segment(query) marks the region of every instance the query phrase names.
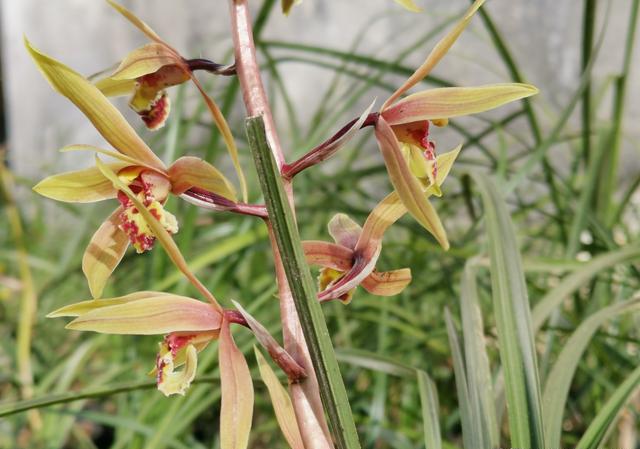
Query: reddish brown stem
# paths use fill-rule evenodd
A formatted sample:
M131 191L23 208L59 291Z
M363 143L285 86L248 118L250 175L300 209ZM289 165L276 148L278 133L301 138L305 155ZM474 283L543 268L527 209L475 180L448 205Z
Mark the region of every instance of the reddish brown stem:
M346 124L331 137L308 152L303 156L291 164L285 164L282 168L282 175L287 180L291 180L296 174L333 156L339 148L332 148L330 146L350 130L350 128L360 119L356 118ZM360 129L370 126L375 126L379 116L379 112L375 112L369 114Z
M333 447L324 414L317 380L284 270L273 230L268 219L266 219L273 253L280 303L284 348L306 372L308 377L301 382L290 385L290 391L298 425L307 449L327 449ZM245 106L248 116L263 116L266 137L278 168L282 171L285 161L279 138L276 131L271 111L261 78L254 45L252 27L247 0L229 0L232 23L232 31L237 73ZM285 179L284 184L291 206L295 213L291 183Z
M236 74L236 68L235 63L230 65L225 65L214 62L210 60L201 58L196 58L194 59L184 60L184 61L191 71L202 70L206 71L213 74L225 76L232 76Z
M228 309L223 312L225 318L228 322L241 325L250 329L250 327L246 320L240 312L232 309Z
M266 96L257 61L253 37L252 26L247 0L229 0L232 24L232 31L236 62L236 69L242 92L244 102L248 116L262 116L264 121L267 139L279 168L283 166L285 162L280 142L275 127L270 107Z
M226 211L245 215L249 215L266 218L268 214L265 206L260 204L250 204L232 201L222 196L206 190L194 187L184 192L181 196L184 200L203 208L218 211Z

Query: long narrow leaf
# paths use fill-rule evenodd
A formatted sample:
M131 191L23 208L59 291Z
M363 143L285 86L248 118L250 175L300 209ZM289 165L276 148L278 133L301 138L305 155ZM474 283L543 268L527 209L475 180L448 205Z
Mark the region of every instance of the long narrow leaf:
M451 316L448 309L445 310L445 320L449 342L451 350L455 377L456 389L458 396L458 406L460 414L462 428L464 448L483 448L482 438L479 432L478 424L476 419L480 418L474 412L470 399L465 367L463 357L458 338Z
M613 423L617 415L640 385L640 366L634 370L616 390L607 402L605 403L587 429L585 433L578 443L575 449L597 449L602 447L602 441L609 428Z
M546 444L548 448L560 447L563 414L571 383L579 362L591 339L600 326L606 321L624 313L635 311L640 308L640 296L625 302L611 305L590 316L576 329L566 343L550 373L544 391L543 399Z
M595 276L612 267L617 264L623 263L634 259L640 256L640 246L636 245L632 245L615 251L597 256L589 262L563 279L556 287L545 295L536 305L533 310L532 315L534 333L536 333L555 308L559 306L563 300L572 294L580 287L588 282Z
M442 445L442 441L439 422L439 408L437 391L437 387L425 371L417 369L416 374L418 382L421 405L424 434L425 448L430 449L441 449Z
M504 201L491 180L479 173L470 172L481 193L484 206L491 264L492 295L502 364L504 368L505 381L512 447L543 447L544 438L540 387L529 303L520 255L512 222Z
M462 277L461 285L460 302L463 336L464 354L470 400L480 418L480 430L483 436L485 447L494 448L499 447L499 431L495 403L494 391L488 357L486 350L483 320L477 290L475 273L472 260L466 264Z

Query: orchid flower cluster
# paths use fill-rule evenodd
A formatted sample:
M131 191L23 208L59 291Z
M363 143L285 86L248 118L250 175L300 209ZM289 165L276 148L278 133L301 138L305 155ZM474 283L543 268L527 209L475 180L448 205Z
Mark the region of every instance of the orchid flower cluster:
M234 343L229 326L235 323L249 328L294 385L314 375L306 359L286 346L282 348L260 323L234 301L235 309L225 310L202 282L191 272L172 236L179 231L179 220L164 207L170 194L211 211L251 215L269 222L269 214L263 204L249 204L245 177L239 161L238 151L226 119L195 75L198 70L212 75L248 77L246 70L204 59L186 59L136 16L120 5L108 0L110 5L149 38L150 42L126 55L115 71L99 79L87 78L36 49L26 40L26 45L38 68L56 91L66 97L82 111L113 149L74 144L61 151L90 151L95 153L95 166L46 178L33 188L37 193L59 201L86 203L114 199L116 207L91 238L81 262L92 299L69 305L50 313L48 317L74 317L66 328L114 334L163 335L153 371L159 390L165 394L184 394L196 375L197 356L212 340L219 340L222 396L221 431L222 447L246 447L252 414L253 388L247 362ZM401 292L411 281L410 268L379 272L376 268L386 230L408 212L446 250L449 246L446 232L428 197L438 197L461 147L438 155L431 134L431 126L445 126L451 118L481 112L536 94L537 88L526 84L496 84L470 88L460 87L439 88L403 95L428 75L455 42L484 0L476 0L459 22L438 43L420 67L384 103L379 111L371 112L373 105L319 146L312 149L297 161L281 164L281 177L288 183L302 171L331 157L362 129L372 126L393 190L371 212L362 227L346 215L338 213L329 221L328 230L335 243L313 240L302 242L308 264L320 266L318 302L338 299L347 305L354 297L359 285L373 295L392 296ZM182 156L167 167L144 142L107 97L129 95L129 105L150 131L162 127L170 112L169 87L190 82L197 88L224 140L242 193L239 200L235 187L226 175L208 162L194 156ZM139 253L151 250L158 241L176 265L207 301L156 291L142 291L111 298L101 297L106 285L130 244ZM304 439L304 406L296 406L296 394L284 398L294 406L275 408L280 417L288 412L301 429L284 431L292 447L302 447L297 442ZM263 379L271 388L276 380L260 354L258 358ZM253 45L252 40L236 42L236 60L243 57L243 45ZM395 0L409 10L418 10L413 1ZM327 434L323 416L315 414L319 427ZM286 14L295 2L283 0L283 9ZM231 0L232 10L247 0ZM315 408L319 400L307 398ZM105 156L114 161L102 162Z

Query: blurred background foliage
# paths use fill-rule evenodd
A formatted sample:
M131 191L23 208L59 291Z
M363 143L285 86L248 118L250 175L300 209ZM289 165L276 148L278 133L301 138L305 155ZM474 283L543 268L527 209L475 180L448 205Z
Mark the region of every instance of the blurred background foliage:
M575 447L585 435L597 435L579 447L637 448L640 407L638 365L640 345L640 317L635 297L640 279L639 172L621 176L623 144L638 152L638 140L628 136L623 125L630 86L639 74L631 70L639 1L625 1L625 20L608 21L608 2L575 2L575 14L582 14L582 74L560 104L541 96L489 114L453 121L446 130L433 132L442 152L463 141L463 152L436 206L449 233L452 249L446 253L411 219L403 219L387 233L378 269L412 268L413 282L399 297L375 298L359 288L351 305L327 304L323 306L338 354L363 448L422 448L440 444L432 432L439 426L443 447L480 447L493 441L509 447L510 426L504 406L501 367L510 362L498 345L500 305L509 304L514 333L528 301L534 307L535 345L545 412L561 407L562 447ZM219 400L216 346L212 344L202 355L198 378L185 397L163 398L147 375L155 360L158 338L103 335L66 331L61 320L45 320L46 312L90 296L79 265L84 246L111 206L66 205L38 198L28 190L38 179L14 176L3 169L0 233L0 415L0 448L216 448ZM256 40L282 136L293 160L351 119L354 108L369 103L373 88L381 98L414 70L405 60L426 53L453 18L447 18L414 41L399 42L392 60L357 51L366 30L338 49L260 38L278 4L265 0L256 11ZM275 335L280 335L273 269L265 228L259 220L203 211L172 197L168 206L182 223L177 242L196 273L228 305L236 298ZM365 130L332 161L301 173L294 182L301 235L306 239L327 239L326 222L339 211L363 223L370 209L391 189L372 134ZM172 90L173 106L168 125L147 140L164 161L186 154L197 155L217 164L227 164L224 147L203 106L193 106L197 93L187 85ZM128 253L104 294L115 296L149 288L197 296L159 248L143 256ZM234 335L249 358L257 391L251 447L285 447L251 353L253 341L249 332L239 328ZM242 124L243 111L235 79L204 79L233 126L245 167L252 167ZM291 63L318 67L329 79L317 105L291 94L286 72ZM526 76L518 67L527 54L514 54L486 9L474 21L485 33L510 78L493 81L522 81ZM489 406L482 389L484 373L494 380L494 422L474 424L474 407ZM599 52L620 52L621 64L606 68L606 77L591 77ZM600 45L610 29L625 29L626 44L613 49ZM566 403L547 405L561 389L561 382L571 382ZM454 85L440 69L424 83L441 86ZM248 169L254 202L260 195L253 169ZM480 332L484 334L489 368L484 365ZM575 365L565 350L574 347ZM435 410L438 426L428 416ZM616 405L607 401L621 393Z

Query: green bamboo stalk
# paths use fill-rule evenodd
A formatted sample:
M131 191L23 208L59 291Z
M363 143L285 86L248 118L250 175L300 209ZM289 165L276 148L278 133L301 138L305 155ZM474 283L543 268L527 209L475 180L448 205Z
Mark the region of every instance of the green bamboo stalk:
M359 442L348 398L324 316L316 296L315 284L305 260L299 234L277 165L267 142L263 118L258 116L246 119L246 131L261 187L286 274L320 387L321 398L327 414L329 425L337 447L341 449L361 448Z

